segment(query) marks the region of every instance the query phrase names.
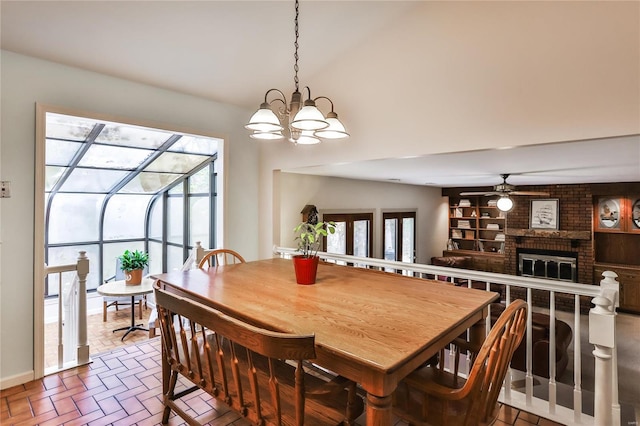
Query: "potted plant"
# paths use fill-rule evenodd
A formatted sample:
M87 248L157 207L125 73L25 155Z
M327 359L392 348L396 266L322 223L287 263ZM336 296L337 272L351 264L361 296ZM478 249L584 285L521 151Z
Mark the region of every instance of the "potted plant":
M323 236L324 238L329 234L335 234L335 222L318 222L314 224L309 222L303 221L294 228L294 232L298 243L298 250L302 254L293 256L293 261L296 274L296 280L298 284L315 284L317 267L319 259L317 255Z
M147 253L138 250L132 251L127 250L119 257L120 263L120 267L125 273L125 281L127 285L137 285L141 284L144 267L148 266L149 261Z

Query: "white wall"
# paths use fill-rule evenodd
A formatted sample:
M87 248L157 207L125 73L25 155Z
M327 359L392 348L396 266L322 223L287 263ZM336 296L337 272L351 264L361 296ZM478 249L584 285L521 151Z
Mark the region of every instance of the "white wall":
M383 243L382 216L384 212L399 211L416 211L416 245L417 263L428 263L432 256L441 255L446 246L448 230L448 214L447 199L440 194L442 189L409 185L285 173L278 173L277 185L274 191L279 192L279 233L276 244L288 247L296 247L293 229L301 220L301 211L306 204L314 204L318 209L320 214L329 213L343 213L368 212L373 213L374 257L383 258Z
M250 140L242 125L251 112L198 98L31 58L1 50L1 174L0 179L12 181L12 197L1 201L0 239L3 247L0 266L0 378L4 381L30 374L33 369L33 326L33 318L34 186L35 102L155 123L164 124L198 133L215 134L227 140L225 166L228 179L225 190L226 212L224 245L239 251L249 260L257 259L257 191L258 152L254 141Z

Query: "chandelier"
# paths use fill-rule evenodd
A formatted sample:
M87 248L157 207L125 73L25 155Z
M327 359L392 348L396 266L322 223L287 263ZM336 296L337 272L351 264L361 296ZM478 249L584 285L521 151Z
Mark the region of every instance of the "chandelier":
M343 124L339 121L338 116L334 111L333 102L328 97L322 96L312 99L310 90L308 86L304 88L307 93L307 99L302 103L302 94L299 89L298 68L298 46L299 30L298 26L299 6L299 0L295 0L295 30L294 77L295 89L288 104L283 92L274 88L268 90L265 94L264 101L258 110L253 114L245 128L254 132L249 136L256 139L269 140L282 139L286 137L295 144L318 144L323 139L337 139L350 137ZM331 110L325 117L315 104L319 100L327 100L331 106ZM274 99L268 101L269 95L273 93L277 94Z

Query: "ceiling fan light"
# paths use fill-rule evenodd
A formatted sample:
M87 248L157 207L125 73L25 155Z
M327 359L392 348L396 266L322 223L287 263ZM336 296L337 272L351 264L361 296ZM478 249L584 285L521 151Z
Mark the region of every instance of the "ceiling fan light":
M508 212L513 209L514 204L513 200L507 196L501 196L498 200L496 205L499 210L503 212Z
M282 131L283 127L275 113L271 109L269 104L265 102L266 103L261 104L260 108L253 114L245 128L259 132L275 132Z

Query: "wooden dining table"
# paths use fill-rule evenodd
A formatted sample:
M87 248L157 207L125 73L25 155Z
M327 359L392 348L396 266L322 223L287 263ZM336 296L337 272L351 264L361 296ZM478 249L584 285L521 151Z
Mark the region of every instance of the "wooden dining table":
M322 263L318 266L317 281L312 285L297 285L292 260L276 258L238 264L153 275L161 287L184 296L191 297L204 304L257 326L277 331L301 334L315 333L316 364L356 382L367 392L366 425L392 425L392 394L401 380L467 329L475 327L484 336L484 326L489 304L498 298L497 293L456 286L438 281L409 277L398 274L353 267ZM164 365L163 387L166 392L168 382L168 371Z

